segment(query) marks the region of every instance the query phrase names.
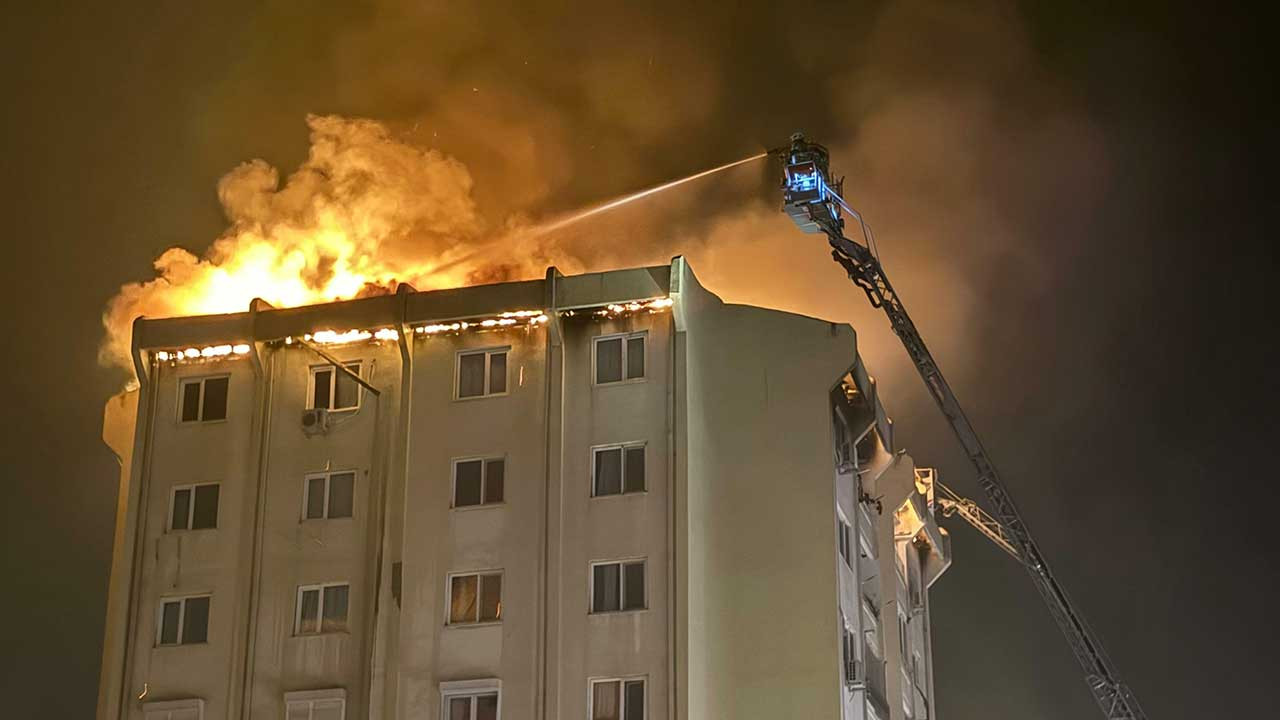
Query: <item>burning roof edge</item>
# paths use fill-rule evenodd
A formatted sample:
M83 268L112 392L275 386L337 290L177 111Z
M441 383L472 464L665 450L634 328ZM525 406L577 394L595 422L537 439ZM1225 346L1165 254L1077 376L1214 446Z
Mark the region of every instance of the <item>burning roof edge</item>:
M276 340L322 330L429 324L493 315L515 310L539 310L560 311L636 301L667 295L670 289L671 265L661 265L565 276L552 266L547 269L545 278L420 292L403 286L396 294L279 309L257 302L245 312L215 315L136 319L133 326L133 350L239 342Z

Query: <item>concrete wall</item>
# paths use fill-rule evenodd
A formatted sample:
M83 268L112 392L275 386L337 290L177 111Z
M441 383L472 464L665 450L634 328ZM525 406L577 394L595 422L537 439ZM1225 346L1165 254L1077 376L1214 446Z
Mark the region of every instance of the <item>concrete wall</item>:
M369 658L377 540L374 529L390 440L388 424L396 409L401 367L395 342L329 348L329 352L342 362L361 361L361 376L382 393L378 396L363 390L358 410L333 413L330 432L313 436L305 435L300 419L306 405L310 368L328 363L309 349L296 345L270 350L265 360L272 383L261 501L256 507L261 514L262 534L252 620L253 645L250 690L253 716L268 717L283 715L283 693L296 690L346 688L348 706L360 707L367 702L365 673ZM293 631L299 586L332 582L349 582L348 632L300 636ZM355 476L352 518L303 519L304 479L310 472L354 470ZM255 504L245 506L245 517L251 517Z
M527 718L535 704L536 638L543 496L546 331L537 328L415 339L408 482L399 511L403 513L403 596L400 610L398 690L399 718L436 717L440 710L439 682L497 677L502 680L504 717ZM476 626L447 626L447 577L450 572L502 570L502 622ZM508 394L500 396L455 400L453 382L456 352L463 349L510 347ZM452 509L452 460L479 456L505 456L504 503Z
M568 318L564 321L563 465L556 500L562 533L556 547L558 565L551 584L564 590L554 607L557 618L557 699L550 717L587 717L587 690L590 677L645 676L649 720L667 719L667 688L669 600L668 587L668 511L671 344L671 314L659 313L600 320L592 316ZM589 614L589 566L592 561L644 558L646 562L646 609L600 614ZM645 442L646 492L591 498L592 448L601 444ZM647 332L645 379L600 387L592 383L593 338L603 334Z
M682 477L684 534L677 577L688 597L680 649L687 662L688 686L681 696L683 718L839 717L840 660L834 473L828 393L856 356L854 333L849 327L758 308L725 305L701 288L683 263L679 263L677 330L683 332L687 367L687 423L679 430L687 434L687 464Z
M858 528L867 524L851 473L838 473L833 462L830 391L851 370L869 387L849 327L774 311L722 304L677 257L671 268L647 268L461 290L400 295L317 307L143 323L135 335L142 348L255 338L250 356L172 365L140 354L140 365L153 368L142 391L108 407L107 434L124 466L99 719L142 716L136 696L146 688L148 701L203 697L207 717L281 717L286 692L343 687L349 718L436 718L441 710L441 682L500 679L504 720L586 717L592 677L645 677L648 718L855 717L841 667L841 608L851 623L860 623L858 582L837 554L836 507ZM542 325L326 347L339 361L362 360L362 374L381 394L365 393L358 411L336 414L329 433L309 437L300 427L311 366L328 364L313 349L274 340L327 327L381 327L533 307L540 300L551 319ZM646 560L646 608L594 616L589 611L589 566L594 560ZM502 621L473 627L446 624L450 572L502 571ZM592 447L638 441L646 446L645 493L591 498ZM155 648L156 612L163 596L212 592L208 644ZM307 637L293 632L298 586L326 582L350 583L348 631ZM646 378L604 387L592 383L593 339L601 334L646 333ZM481 456L506 458L504 500L498 505L451 509L453 460ZM458 350L509 347L506 395L455 400L454 377ZM227 421L190 425L176 422L179 378L224 373L232 377ZM304 477L323 470L353 470L357 475L352 519L303 519ZM219 522L216 530L165 532L172 485L221 482ZM600 315L589 308L668 294L676 301L670 312ZM893 563L892 523L878 519L881 562ZM892 428L877 402L868 418L889 438ZM880 447L876 474L892 464Z
M254 425L254 377L248 361L228 360L159 370L152 381L146 409L152 429L136 468L139 497L132 529L138 539L137 572L133 579L135 603L127 610L132 631L127 639L125 692L134 697L146 690L149 700L201 697L206 699L206 712L216 715L227 714L234 654L238 590L242 587L237 558L244 536L241 507L245 504L253 468L251 450ZM158 646L159 605L165 598L210 593L209 641L205 645ZM227 420L203 423L178 423L178 390L181 379L211 375L230 375ZM217 529L167 531L173 486L201 483L220 483ZM141 708L133 703L125 717L141 717Z

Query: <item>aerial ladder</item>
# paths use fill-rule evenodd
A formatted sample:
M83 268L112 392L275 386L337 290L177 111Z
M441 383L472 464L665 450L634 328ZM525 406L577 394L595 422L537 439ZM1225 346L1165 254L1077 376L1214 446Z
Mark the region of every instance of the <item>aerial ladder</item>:
M978 482L993 510L991 514L946 488L940 495L944 515L958 514L1024 566L1083 670L1089 688L1107 720L1146 720L1135 694L1117 676L1100 643L1049 568L987 452L881 266L871 230L860 215L842 199L843 181L830 181L828 150L796 133L788 146L769 152L782 158L784 210L804 233L823 233L828 237L833 259L843 267L851 281L865 292L873 307L884 311L933 398L952 429L977 473ZM860 241L845 236L842 211L856 221Z

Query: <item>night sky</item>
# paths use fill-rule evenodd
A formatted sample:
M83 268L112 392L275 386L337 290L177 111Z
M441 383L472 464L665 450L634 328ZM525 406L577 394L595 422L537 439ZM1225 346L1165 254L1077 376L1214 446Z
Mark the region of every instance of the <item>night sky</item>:
M535 10L512 3L246 3L41 3L9 11L0 33L5 274L8 357L3 465L0 690L6 717L89 718L94 710L118 473L100 438L102 404L128 377L97 362L105 303L123 284L153 278L152 260L171 245L201 253L227 227L215 191L220 176L256 157L288 172L306 158L308 113L374 118L404 141L453 155L471 171L477 206L493 229L514 215L544 218L780 145L798 128L830 146L849 198L875 225L886 269L993 453L1043 550L1153 719L1273 717L1277 602L1272 513L1277 389L1269 302L1276 199L1263 191L1262 137L1275 81L1262 54L1263 22L1218 2L1182 9L1151 2L993 3L547 3ZM799 234L778 212L772 170L761 163L603 218L562 246L565 264L601 270L688 254L701 280L726 298L852 322L895 422L898 443L958 491L978 497L972 473L890 332L825 254L823 240ZM953 521L955 565L932 589L937 706L943 720L991 718L1066 720L1099 716L1069 650L1021 569L984 539Z

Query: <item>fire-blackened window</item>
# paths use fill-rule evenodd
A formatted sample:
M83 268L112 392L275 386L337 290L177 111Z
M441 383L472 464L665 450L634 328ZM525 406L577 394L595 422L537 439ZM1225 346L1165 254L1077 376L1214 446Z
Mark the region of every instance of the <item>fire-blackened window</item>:
M466 351L458 353L455 377L456 397L460 399L507 394L507 360L509 348L492 348L488 349Z
M184 379L180 384L180 399L179 416L181 422L188 423L225 420L227 416L229 377L225 376Z
M505 462L503 458L458 460L454 464L454 488L453 507L463 507L502 503L504 495Z
M634 333L602 336L594 339L594 383L599 384L608 384L645 378L647 332Z
M172 490L169 530L190 530L217 528L220 484L215 483L208 484L177 486Z
M158 645L174 645L207 643L210 600L209 595L173 598L165 598L161 602L158 626Z
M638 560L593 563L591 570L591 613L598 613L645 609L646 605L645 582L645 560Z
M592 486L592 496L602 496L641 492L645 491L645 445L640 443L593 447Z
M336 411L350 410L358 408L360 401L362 388L351 376L332 365L312 367L309 398L309 408ZM361 376L361 362L345 362L343 366L357 376Z

